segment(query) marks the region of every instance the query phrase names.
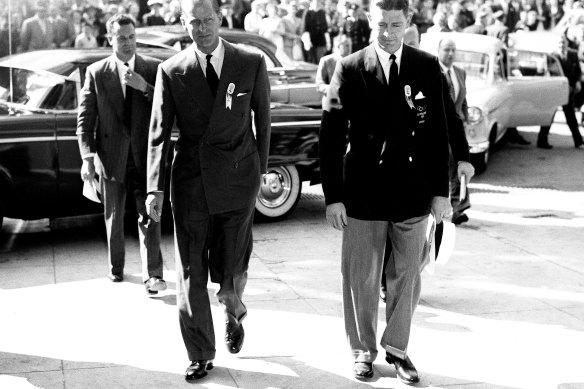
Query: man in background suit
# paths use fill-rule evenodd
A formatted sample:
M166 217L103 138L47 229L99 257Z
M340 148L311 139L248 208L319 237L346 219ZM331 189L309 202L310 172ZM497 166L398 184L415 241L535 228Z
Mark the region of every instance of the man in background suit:
M324 106L327 96L328 90L337 62L351 53L352 47L352 40L346 35L341 35L338 40L337 45L337 50L331 54L322 57L319 63L316 76L316 85L317 89L322 95L322 102Z
M156 70L160 61L135 54L136 46L134 20L126 15L116 15L108 20L107 27L109 41L113 49L113 55L89 66L86 73L85 83L81 93L77 132L83 163L81 173L83 180L93 180L95 173L99 175L102 200L104 206L110 268L109 278L113 282L122 282L125 262L124 217L125 212L126 194L131 193L135 199L138 216L138 225L143 279L148 294L154 294L167 288L163 278L163 265L160 247L160 224L148 217L145 207L146 191L146 164L148 129Z
M20 38L21 50L24 51L29 51L54 48L54 37L53 26L49 18L49 1L43 0L37 1L36 15L23 21Z
M506 45L508 44L508 39L509 31L508 27L504 24L505 16L504 12L502 10L498 10L493 12L492 16L493 20L492 24L486 27L486 35L495 37L499 39Z
M581 70L577 51L568 47L565 35L559 37L558 47L554 54L560 62L563 71L569 82L569 99L566 105L562 107L567 123L573 137L574 145L577 149L584 149L584 141L580 133L577 118L576 120L575 109L574 96L582 89L581 82L582 71ZM538 148L549 149L553 148L548 141L548 137L551 125L549 126L541 126L538 136L537 145Z
M320 160L327 219L334 228L343 231L342 259L343 301L345 328L354 359L353 373L358 380L373 377L372 363L377 357L376 336L379 286L386 240L391 239L392 253L385 269L387 283L386 326L381 342L386 352L386 361L394 366L399 379L408 384L419 382L418 374L407 353L412 318L421 290L420 266L426 255L424 251L429 212L433 213L439 223L449 211L448 190L448 135L444 108L442 74L437 58L419 50L403 45L402 39L410 18L407 0L378 0L371 8L371 25L376 38L370 46L339 61L329 91L329 99L324 108L320 136ZM362 191L375 182L376 191ZM348 135L349 151L345 145Z
M170 198L174 214L177 276L177 302L182 336L191 362L184 376L189 381L204 377L211 368L216 352L214 331L207 286L208 277L220 286L216 296L224 311L226 345L230 353L239 353L244 339L243 320L247 313L243 298L252 246L252 226L255 201L259 188L261 175L267 171L270 131L270 87L264 57L238 48L218 37L221 15L217 2L210 0L183 0L181 22L195 44L164 62L158 69L150 130L148 160L148 193L147 206L150 214L158 221L162 205L165 176L165 163L170 143L171 131L175 120L179 130L172 165ZM252 118L255 125L255 137L252 127Z
M466 72L461 68L454 65L456 50L455 42L449 38L440 40L438 47L438 57L440 64L448 85L449 96L454 104L455 115L465 124L468 119L468 107L466 97ZM455 224L460 224L468 221L468 216L463 212L470 207L470 202L468 190L464 199L460 199L460 191L461 185L460 181L463 175L467 181L474 175L474 169L470 163L468 157L468 143L466 142L466 151L457 155L466 155L462 157L454 158L454 153L459 151L454 147L451 147L449 165L450 187L450 193L451 205L453 209L452 222Z

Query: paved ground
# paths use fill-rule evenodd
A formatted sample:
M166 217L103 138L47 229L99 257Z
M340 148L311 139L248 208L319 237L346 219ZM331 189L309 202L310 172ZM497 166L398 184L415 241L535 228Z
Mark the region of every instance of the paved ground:
M339 254L341 234L324 224L324 207L319 186L307 189L297 211L285 221L254 225L255 243L246 298L250 314L245 322L246 338L242 352L236 356L227 353L221 341L223 333L219 308L214 307L218 344L216 368L196 385L185 383L182 375L188 363L178 328L176 308L172 235L164 235L165 278L169 281L169 290L155 297L146 297L139 278L140 268L136 238L128 236L126 282L117 285L106 280L105 246L100 227L90 222L58 222L49 231L47 221L30 222L8 221L0 243L0 388L209 388L402 388L393 371L380 356L375 364L375 378L366 383L353 380L344 336L341 309ZM584 152L574 150L563 126L555 125L550 141L557 147L553 151L507 146L494 153L489 170L473 182L471 221L458 229L455 249L450 262L431 275L424 273L422 300L415 317L409 353L421 373L421 388L584 388L584 185L582 171ZM535 142L534 129L525 129L524 136ZM208 285L213 302L215 286Z

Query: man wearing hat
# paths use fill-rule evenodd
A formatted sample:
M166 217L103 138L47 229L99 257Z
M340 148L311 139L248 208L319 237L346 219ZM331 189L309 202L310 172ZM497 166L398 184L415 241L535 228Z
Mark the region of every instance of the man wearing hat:
M143 25L148 26L165 25L166 23L164 18L161 14L161 10L164 5L163 0L149 0L147 4L150 9L150 13L143 15Z

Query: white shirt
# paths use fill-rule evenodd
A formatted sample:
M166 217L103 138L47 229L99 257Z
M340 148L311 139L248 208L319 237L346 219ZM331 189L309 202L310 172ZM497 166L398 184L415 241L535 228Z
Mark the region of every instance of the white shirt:
M219 43L215 50L211 54L211 63L217 75L218 79L220 79L221 72L224 59L225 49L221 37ZM201 67L206 78L207 61L206 57L207 55L198 49L194 43L193 46Z
M124 82L123 82L127 69L124 63L128 63L129 67L129 68L132 72L134 70L135 60L135 55L129 60L126 62L121 61L114 53L114 57L116 64L118 74L124 97L125 99L126 91L126 86Z
M449 72L450 78L451 78L454 90L454 94L455 100L457 99L460 91L460 86L455 72L452 67L448 68L445 66L440 62L440 65L442 69L445 74Z
M391 54L382 49L376 39L374 42L374 47L377 54L379 60L383 69L386 80L389 84L390 59ZM398 50L394 54L396 58L395 61L397 65L398 71L398 76L400 70L401 64L401 60L403 49L403 41Z

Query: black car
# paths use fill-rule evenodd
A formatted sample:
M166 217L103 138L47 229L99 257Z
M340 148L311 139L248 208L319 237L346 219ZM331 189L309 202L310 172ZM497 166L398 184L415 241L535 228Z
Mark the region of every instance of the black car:
M82 197L82 182L80 178L81 160L75 133L79 91L82 85L86 67L96 61L111 55L111 50L105 49L73 50L62 49L24 53L0 59L0 227L3 217L23 219L53 218L101 213L103 207ZM321 110L297 106L272 104L272 131L269 162L269 171L266 175L256 202L256 208L261 216L268 218L280 218L292 212L300 196L302 181L318 182L318 163L317 148ZM174 52L166 50L139 50L141 54L163 59L170 57ZM168 168L173 154L169 153Z
M317 65L290 59L284 52L276 50L275 43L259 35L241 30L221 28L218 33L222 38L231 43L250 51L262 54L266 62L271 84L272 101L282 103L293 104L321 108L321 94L317 91L315 82L317 69ZM172 25L168 26L157 26L136 28L137 43L139 47L164 48L180 51L192 45L192 40L181 25Z

